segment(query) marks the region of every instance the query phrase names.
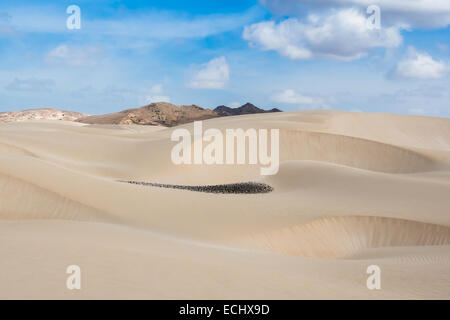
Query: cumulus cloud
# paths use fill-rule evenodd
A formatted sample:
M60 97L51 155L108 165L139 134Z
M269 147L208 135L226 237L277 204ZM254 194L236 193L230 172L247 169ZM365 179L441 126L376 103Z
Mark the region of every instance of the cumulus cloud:
M450 69L448 64L442 61L438 61L433 59L430 55L424 52L419 52L412 47L411 46L408 50L407 56L403 59L399 61L397 65L392 72L391 76L400 78L413 79L436 79L443 78L447 74Z
M200 69L196 72L187 86L191 88L198 89L223 89L229 80L230 76L230 70L226 58L223 56L214 59L202 65Z
M274 93L271 97L271 101L278 103L291 104L295 104L303 107L314 108L328 108L327 104L325 103L324 99L317 97L313 97L301 94L292 89L288 89Z
M428 112L423 108L410 108L409 110L408 108L408 113L415 115L424 115Z
M69 46L65 44L61 44L47 53L46 58L47 63L54 64L59 64L71 66L76 67L91 67L97 65L99 60L101 51L99 48L91 46L85 46L81 47L73 46Z
M232 108L237 108L243 105L242 103L238 102L234 101L236 102L231 102L227 105Z
M302 15L302 13L308 10L319 10L323 11L333 9L339 9L353 7L364 10L371 5L376 5L381 8L383 25L408 25L413 28L416 27L439 28L450 25L450 1L446 0L260 0L261 4L273 12L280 14L297 14Z
M51 90L54 85L54 81L49 79L38 79L33 77L26 79L20 79L16 78L4 88L11 91L32 92L47 92L51 91Z
M377 29L368 27L367 17L355 9L343 9L328 15L319 16L310 14L304 22L296 18L287 19L280 22L268 21L258 23L245 27L243 38L251 44L264 50L273 50L291 59L311 59L316 58L346 60L354 60L366 55L373 48L387 48L398 47L403 41L398 27L393 27Z
M155 84L150 90L150 94L145 97L145 103L148 104L156 102L170 102L170 97L164 94L163 84Z

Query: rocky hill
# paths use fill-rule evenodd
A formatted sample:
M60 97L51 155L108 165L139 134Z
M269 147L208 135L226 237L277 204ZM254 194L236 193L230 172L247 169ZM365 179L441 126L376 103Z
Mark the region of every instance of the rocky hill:
M41 109L35 109L18 111L4 112L0 112L0 122L18 122L34 120L53 120L76 121L74 120L87 116L77 112L67 111L50 108L43 108Z
M131 124L144 125L154 125L170 127L199 120L204 120L217 117L217 113L211 110L202 108L194 105L188 106L178 106L168 103L161 102L157 103L154 103L140 108L130 109L115 113L100 115L89 116L78 119L77 122L89 124L114 124L127 125Z

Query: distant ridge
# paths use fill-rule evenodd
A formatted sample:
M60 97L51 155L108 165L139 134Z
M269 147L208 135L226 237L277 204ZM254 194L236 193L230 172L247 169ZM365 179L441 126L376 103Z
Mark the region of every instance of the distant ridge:
M267 113L276 112L280 112L282 111L276 108L267 111L257 107L251 103L247 103L242 106L237 108L232 108L225 106L219 106L213 110L216 112L221 116L233 116L249 114Z
M177 106L173 104L164 102L157 102L140 108L130 109L115 113L84 117L75 121L88 124L109 124L128 125L132 124L143 125L151 125L171 127L200 120L204 120L227 116L235 116L249 114L254 114L274 112L281 112L281 110L275 108L271 110L267 111L257 107L249 102L238 108L231 108L224 106L219 106L213 110L205 109L195 105L185 106Z
M89 124L138 125L147 125L171 127L200 120L204 120L228 116L234 116L278 112L283 112L279 109L263 110L248 102L239 108L232 108L225 106L219 106L213 110L205 109L195 105L186 105L178 106L170 103L162 102L157 102L138 108L127 109L119 112L99 115L88 115L76 112L59 110L48 108L8 112L0 112L0 122L15 122L31 120L56 120L75 121L80 123Z
M205 109L195 105L187 106L178 106L164 102L158 102L139 108L125 110L120 112L101 115L97 115L85 117L76 120L77 122L89 124L107 124L128 125L132 124L143 125L148 125L165 126L170 127L195 121L196 120L204 120L214 118L218 116L213 110Z

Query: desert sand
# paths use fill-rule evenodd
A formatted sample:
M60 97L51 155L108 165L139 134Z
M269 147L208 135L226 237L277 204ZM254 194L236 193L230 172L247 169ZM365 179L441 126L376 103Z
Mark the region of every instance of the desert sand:
M127 125L94 125L57 121L35 121L0 124L0 298L51 299L119 298L134 299L450 299L450 119L386 114L349 113L334 111L299 111L211 119L203 122L204 128L255 128L280 129L280 169L277 175L262 177L258 165L175 166L169 157L174 143L170 139L173 128ZM264 194L212 194L131 184L119 181L146 181L150 183L178 185L214 185L253 181L270 185L275 190ZM82 290L66 289L67 265L80 265L82 272ZM381 269L381 290L368 290L366 268L377 264ZM180 126L192 131L193 123Z

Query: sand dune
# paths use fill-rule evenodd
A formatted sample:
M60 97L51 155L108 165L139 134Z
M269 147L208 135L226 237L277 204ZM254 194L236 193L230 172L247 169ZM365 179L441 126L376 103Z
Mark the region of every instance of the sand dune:
M281 298L370 298L450 298L450 119L379 114L348 113L331 111L302 111L219 118L205 121L204 128L269 128L280 129L280 169L277 175L261 177L258 165L175 166L170 159L172 129L157 127L90 125L69 122L49 121L0 124L0 298ZM212 194L176 189L153 188L119 181L147 181L158 184L205 186L253 181L273 186L273 192L262 194ZM68 291L65 287L65 268L71 264L80 265L86 278L81 291ZM366 286L366 267L376 263L382 270L382 291L369 291ZM192 123L181 126L193 131Z
M428 246L437 246L450 245L450 227L397 219L378 217L333 217L314 220L313 222L290 227L262 235L252 236L249 240L250 246L277 253L308 257L327 258L344 258L360 252L366 249L385 247Z

